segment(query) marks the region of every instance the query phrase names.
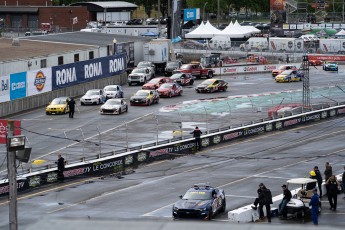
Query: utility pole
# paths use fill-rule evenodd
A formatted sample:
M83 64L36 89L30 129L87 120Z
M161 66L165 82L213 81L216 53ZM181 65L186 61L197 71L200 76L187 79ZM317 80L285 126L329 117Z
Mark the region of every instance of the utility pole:
M161 22L160 24L161 16L160 18L161 13L161 9L160 4L161 4L160 0L158 0L158 37L157 35L158 39L160 36L161 30L160 26L161 28Z
M16 168L16 161L15 152L11 152L7 150L8 175L9 189L9 229L12 230L16 230L18 229L17 216L17 189ZM14 121L12 120L8 120L8 136L14 136ZM9 146L6 147L9 148Z

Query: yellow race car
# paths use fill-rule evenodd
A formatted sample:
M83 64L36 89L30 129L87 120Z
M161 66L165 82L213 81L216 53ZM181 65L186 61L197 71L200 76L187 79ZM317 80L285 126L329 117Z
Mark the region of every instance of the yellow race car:
M219 79L210 79L203 81L203 82L195 87L196 92L199 93L207 93L205 92L212 93L218 91L226 91L228 87L228 83L226 81Z
M300 71L294 70L286 70L284 71L275 77L275 81L278 82L289 82L302 81L303 77L304 77L304 73Z
M68 97L59 97L52 100L46 108L46 113L47 115L54 114L65 114L69 112L68 101L72 98Z

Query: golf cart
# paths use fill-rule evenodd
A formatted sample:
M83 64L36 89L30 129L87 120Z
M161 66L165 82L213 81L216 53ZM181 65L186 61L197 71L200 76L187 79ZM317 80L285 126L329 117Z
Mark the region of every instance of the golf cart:
M287 186L290 187L289 185L300 185L301 187L300 189L296 189L296 194L294 194L292 198L289 202L286 207L287 209L287 213L290 214L297 216L295 217L300 217L304 218L306 215L310 215L311 213L311 207L309 207L309 203L311 198L313 195L313 190L306 190L307 186L307 184L312 183L318 184L316 179L306 178L294 178L296 179L291 179L287 181ZM320 201L319 214L321 211L321 203Z

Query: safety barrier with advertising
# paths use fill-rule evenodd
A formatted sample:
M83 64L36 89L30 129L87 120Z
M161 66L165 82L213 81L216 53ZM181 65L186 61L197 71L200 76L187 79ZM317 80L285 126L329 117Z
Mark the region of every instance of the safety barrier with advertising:
M223 67L217 68L213 68L215 75L221 75L238 74L253 73L266 72L270 72L278 68L284 64L272 64L268 65L260 65L232 66ZM298 66L302 63L288 63L294 65Z
M76 178L84 176L96 176L108 174L125 174L140 166L157 160L170 159L187 154L193 154L195 150L194 138L183 139L172 142L168 140L163 142L158 146L154 146L135 150L130 152L109 156L105 158L97 159L88 162L84 162L68 165L64 172L65 178ZM341 105L333 107L282 118L274 120L269 120L254 124L235 128L227 127L220 129L210 131L209 134L202 136L202 146L207 147L249 136L261 134L272 131L284 129L312 122L316 122L325 119L337 116L341 116L345 114L345 105ZM57 181L57 169L53 168L38 172L23 175L18 180L18 191L29 190L39 186L53 183ZM8 182L0 183L0 195L6 195L9 189Z

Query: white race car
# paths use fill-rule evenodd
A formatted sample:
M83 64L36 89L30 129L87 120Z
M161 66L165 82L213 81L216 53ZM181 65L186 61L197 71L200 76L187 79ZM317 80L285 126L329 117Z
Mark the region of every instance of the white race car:
M105 94L106 99L113 98L123 98L124 93L121 86L119 85L107 85L109 86L105 86L103 90L104 92L104 96Z
M97 105L105 102L105 97L102 89L90 89L92 90L88 90L84 96L80 98L81 105L92 104L97 104Z
M128 112L128 106L125 100L123 99L119 99L115 98L117 99L109 99L105 104L101 106L100 110L100 114L120 114L124 112Z

